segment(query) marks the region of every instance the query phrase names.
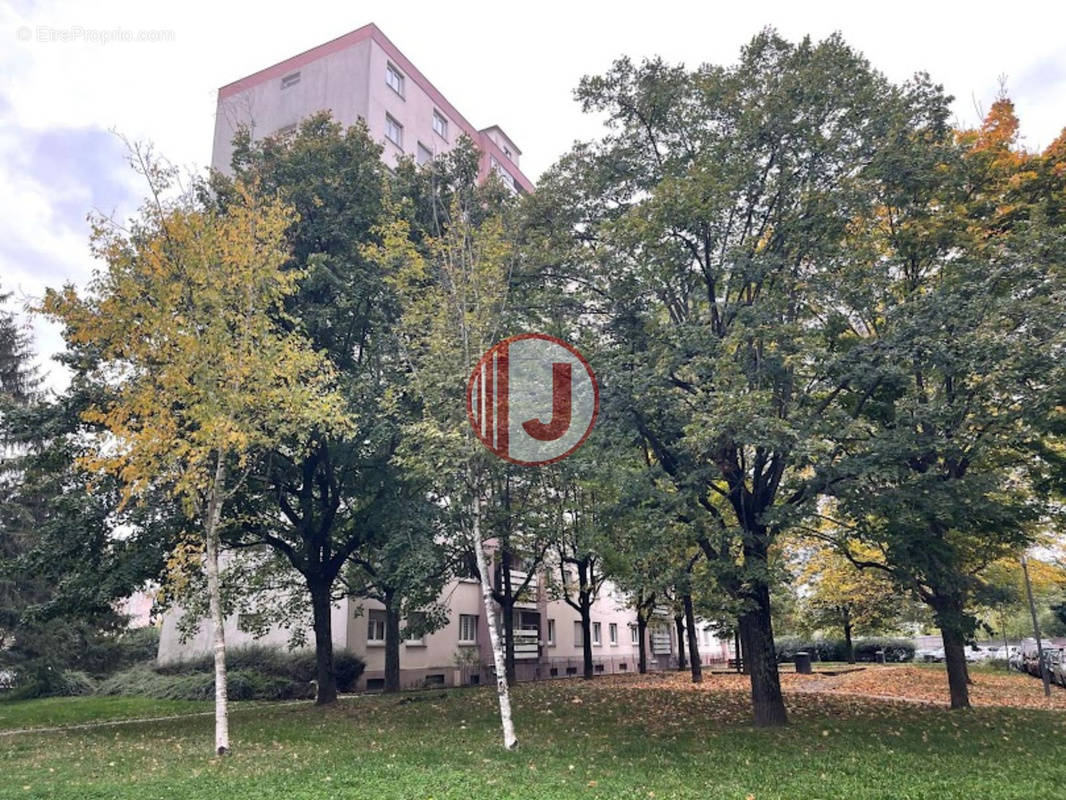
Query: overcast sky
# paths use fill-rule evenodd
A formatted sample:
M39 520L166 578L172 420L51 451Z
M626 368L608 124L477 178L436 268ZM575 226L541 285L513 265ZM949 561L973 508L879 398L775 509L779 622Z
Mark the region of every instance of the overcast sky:
M461 2L257 2L31 2L0 0L0 287L18 294L9 306L18 308L45 288L70 280L82 285L94 266L87 249L86 213L94 208L124 216L134 211L142 192L123 160L123 146L110 131L153 142L170 160L194 170L209 163L217 87L374 21L477 128L499 123L522 150L522 168L533 180L575 141L598 134L596 121L582 116L571 94L581 75L604 71L617 56L658 56L690 65L734 62L740 46L767 24L793 40L807 34L819 39L837 30L894 81L925 69L954 96L958 124L973 125L995 96L1002 75L1017 106L1026 146L1038 150L1055 138L1066 121L1066 3L1008 4L992 13L979 3L698 3ZM45 358L61 345L55 329L36 321L37 348ZM145 30L166 41L102 41L117 29L135 37ZM53 386L63 378L50 366Z

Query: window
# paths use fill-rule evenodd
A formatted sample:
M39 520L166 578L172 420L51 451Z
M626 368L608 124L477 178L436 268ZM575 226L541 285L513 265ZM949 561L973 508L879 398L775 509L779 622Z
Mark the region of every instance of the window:
M602 644L601 636L601 622L592 622L592 644L598 646Z
M447 141L448 135L448 120L439 112L434 109L433 116L433 128L434 132Z
M238 613L237 624L239 631L247 633L256 633L263 627L264 621L263 615L257 612L251 613L245 612L243 613Z
M385 640L385 635L386 615L384 611L374 610L368 611L368 631L367 638L368 644L383 644Z
M459 643L473 644L477 642L477 627L478 615L459 614Z
M388 64L386 72L386 82L388 86L400 96L404 98L404 77L392 64Z
M281 89L287 89L299 83L301 78L301 73L298 71L282 77L281 82Z
M581 621L574 621L574 646L579 648L583 646L583 627Z
M433 152L421 142L417 142L417 165L424 165L433 160Z
M402 140L403 126L392 117L386 114L385 133L386 138L397 146L402 148Z
M630 624L629 627L630 631L631 643L634 644L639 644L639 627L635 624Z
M417 635L405 635L405 644L409 646L420 646L425 644L424 635L420 631L425 625L425 614L422 612L411 612L407 617L405 631L412 631L417 632Z
M618 625L615 623L609 623L609 644L612 646L618 646Z
M550 647L555 645L555 620L550 618L547 621L547 643Z

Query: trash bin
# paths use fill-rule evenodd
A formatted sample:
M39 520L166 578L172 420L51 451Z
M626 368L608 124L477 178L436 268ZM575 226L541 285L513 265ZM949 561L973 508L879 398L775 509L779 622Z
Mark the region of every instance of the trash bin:
M797 673L806 674L812 674L811 658L809 652L800 651L795 654L795 665Z
M882 664L886 663L885 651L882 649L878 649L875 654L877 663L881 663Z

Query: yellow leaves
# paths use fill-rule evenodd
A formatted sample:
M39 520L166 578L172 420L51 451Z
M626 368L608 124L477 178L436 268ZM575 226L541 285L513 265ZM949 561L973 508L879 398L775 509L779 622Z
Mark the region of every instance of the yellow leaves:
M99 222L94 227L94 250L106 258L106 267L95 275L88 297L80 299L71 287L47 293L40 312L64 324L66 339L74 345L91 345L102 357L98 376L115 389L107 405L88 409L83 418L108 430L84 466L119 474L131 496L153 482L164 482L193 503L211 479L212 455L220 452L239 456L284 437L351 426L343 399L335 392L333 369L283 313L285 298L297 289L302 272L283 269L288 258L284 234L296 217L279 199L261 196L256 187L237 183L234 197L224 210L202 207L185 197L171 207L145 212L135 225L137 237Z

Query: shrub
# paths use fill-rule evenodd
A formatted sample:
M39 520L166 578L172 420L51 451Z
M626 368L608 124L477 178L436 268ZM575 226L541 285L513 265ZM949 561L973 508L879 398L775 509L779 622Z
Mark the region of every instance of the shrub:
M345 650L334 654L334 665L339 691L346 692L354 691L357 681L364 671L365 662L353 653Z
M875 637L857 640L855 644L855 657L857 661L868 662L877 662L877 651L884 650L885 662L901 662L912 661L914 657L915 645L910 639Z
M96 688L95 683L91 677L83 671L66 669L48 663L37 661L22 666L14 672L14 687L10 695L14 699L32 699L53 696L76 696L92 694Z
M102 678L136 664L154 660L157 654L160 633L159 628L152 626L123 630L116 634L110 634L89 640L79 658L79 666L98 678Z
M792 636L775 639L775 648L779 662L794 662L796 652L808 652L814 661L847 661L847 654L845 642L841 639L827 639L823 638L809 639Z
M308 683L316 678L316 664L314 651L288 651L264 645L250 645L227 651L227 667L229 671L248 670L301 683ZM351 691L366 666L358 656L346 650L336 650L334 654L334 665L339 690ZM207 655L161 665L155 668L159 674L174 675L200 673L213 673L213 656Z
M210 671L163 674L146 665L141 665L116 674L101 683L98 689L99 694L150 697L159 699L208 700L214 697L214 673ZM299 681L250 669L242 668L227 671L227 693L231 700L277 700L308 699L314 696L313 686L309 682Z

